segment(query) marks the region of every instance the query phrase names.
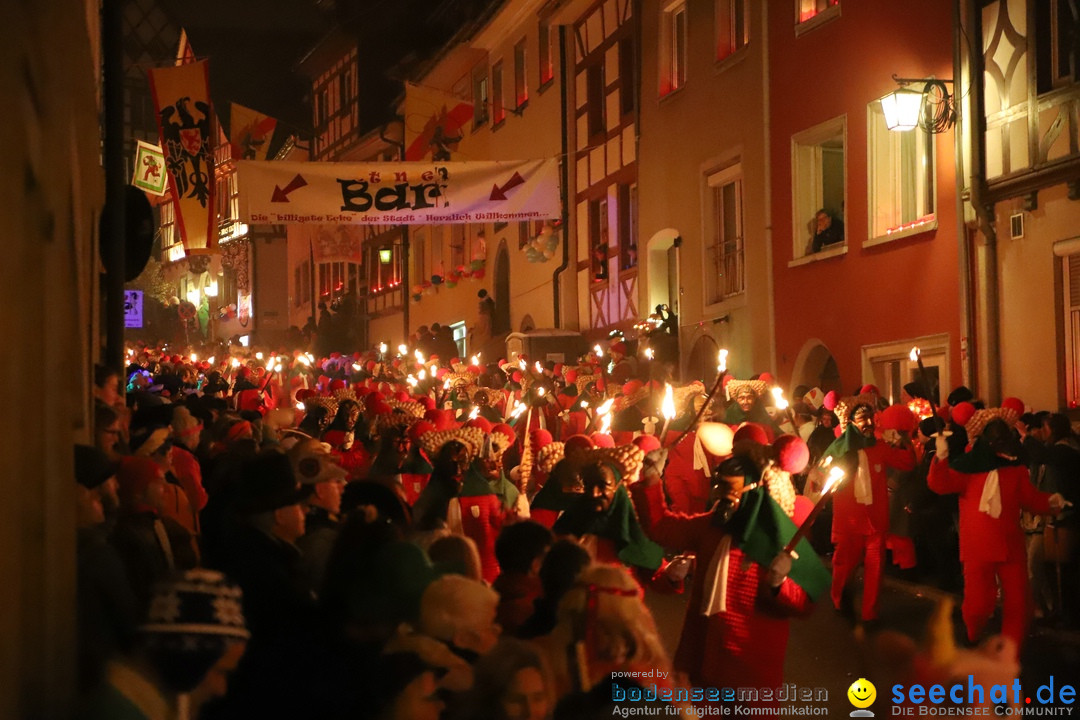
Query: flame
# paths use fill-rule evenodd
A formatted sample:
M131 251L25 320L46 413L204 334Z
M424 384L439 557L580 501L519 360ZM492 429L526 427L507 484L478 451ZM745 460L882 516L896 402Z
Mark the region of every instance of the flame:
M597 408L597 414L602 416L603 415L608 414L614 402L614 398L609 398Z
M437 375L438 370L438 366L432 363L431 368L431 375L434 379Z
M519 401L515 401L515 405L510 415L510 417L518 418L525 410L527 406L523 403Z
M478 416L480 408L474 405L468 416L469 420L474 419Z
M264 357L262 352L260 351L255 354L256 359L261 361Z
M645 356L651 361L654 357L654 353L653 348L649 347L645 349Z
M310 361L306 355L300 355L298 358L299 362L300 362L306 366L310 366ZM354 365L354 369L360 369L355 363Z
M543 374L544 371L542 366L540 362L536 361L534 364L534 368L538 374Z
M909 355L909 360L913 362L917 362L921 354L920 349L916 346L911 348Z
M240 361L236 358L232 358L231 360L231 364L233 368L238 368L240 365Z
M279 362L275 364L274 369L273 367L274 372L280 373L282 369L282 366L280 362Z
M471 364L474 365L479 365L479 359L477 355L473 355L471 358Z
M587 401L583 400L581 401L580 402L580 408L585 409L589 408L589 404Z
M419 364L424 364L424 357L421 351L418 349L413 353L416 359Z
M777 409L782 410L786 409L789 405L787 400L783 396L783 390L779 387L775 387L771 390L774 400L774 405Z
M596 355L599 359L603 357L603 352L601 346L598 344L594 346L594 351Z
M446 378L443 384L443 388L447 390L449 390L451 386L451 382L450 378Z
M721 349L718 354L718 372L722 374L726 372L727 366L727 362L728 350L724 349Z
M537 390L537 394L540 398L544 396L546 391L544 387L538 387Z
M827 480L822 491L822 495L828 494L845 476L843 469L838 466L835 466L830 469Z
M306 410L305 404L302 402L297 402L296 405L296 409L302 412Z
M411 387L416 387L418 383L418 379L411 374L407 376L406 381Z
M383 342L379 344L379 350L380 354L384 354L387 352L388 348L387 343Z
M352 367L354 371L358 371L362 370L362 366L358 363L354 363L353 362Z
M665 382L665 392L661 407L663 417L668 420L673 419L676 415L676 410L673 395L673 390L671 385Z
M407 354L408 350L407 345L403 344L400 344L397 349L398 349L398 353L403 356Z
M609 432L612 422L612 414L608 411L600 416L601 417L598 432L605 434Z
M189 357L190 357L191 362L197 362L198 358L197 354L195 353L191 353Z
M422 381L426 380L427 374L425 370L421 369L418 374L418 381Z

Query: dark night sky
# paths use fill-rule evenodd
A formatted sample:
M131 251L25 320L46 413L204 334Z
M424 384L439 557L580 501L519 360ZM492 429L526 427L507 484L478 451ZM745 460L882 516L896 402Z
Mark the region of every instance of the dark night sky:
M313 0L161 0L164 10L186 31L197 56L209 58L211 90L220 120L227 124L229 102L236 102L269 114L288 124L302 129L311 127L310 108L305 98L310 88L307 80L294 72L296 60L325 33L330 23L324 12L315 8Z

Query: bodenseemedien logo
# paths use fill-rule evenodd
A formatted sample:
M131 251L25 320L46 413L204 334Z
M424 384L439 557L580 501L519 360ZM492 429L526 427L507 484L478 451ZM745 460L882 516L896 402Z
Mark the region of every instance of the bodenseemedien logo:
M874 717L873 711L867 709L873 704L876 698L876 688L870 681L864 678L859 678L849 686L847 693L848 700L856 709L850 713L850 717Z

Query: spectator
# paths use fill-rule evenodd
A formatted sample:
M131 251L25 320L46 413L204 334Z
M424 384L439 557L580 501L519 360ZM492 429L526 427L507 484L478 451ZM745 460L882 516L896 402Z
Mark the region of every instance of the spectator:
M563 596L575 583L579 575L591 562L592 558L586 549L576 542L570 539L563 538L555 541L548 551L538 572L538 577L541 587L541 594L534 602L533 614L520 626L517 635L523 638L533 638L549 634L556 624L556 613Z
M817 253L826 247L845 242L843 221L838 218L834 218L830 213L823 208L815 214L814 223L814 232L810 250L811 253Z
M506 526L496 539L495 552L501 572L492 586L500 595L497 619L506 633L515 634L519 628L532 614L535 600L539 597L542 590L539 578L539 571L545 555L553 540L552 532L546 526L527 520Z

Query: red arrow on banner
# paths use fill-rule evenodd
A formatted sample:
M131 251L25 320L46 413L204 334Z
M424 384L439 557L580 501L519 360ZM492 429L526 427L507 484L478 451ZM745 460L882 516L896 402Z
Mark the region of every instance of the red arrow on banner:
M287 195L295 190L308 184L304 178L298 173L293 180L283 189L276 185L272 197L271 202L275 203L282 202L289 202Z
M490 201L505 200L507 199L505 192L517 186L525 183L525 181L518 172L515 172L511 178L501 187L494 185L489 199Z

